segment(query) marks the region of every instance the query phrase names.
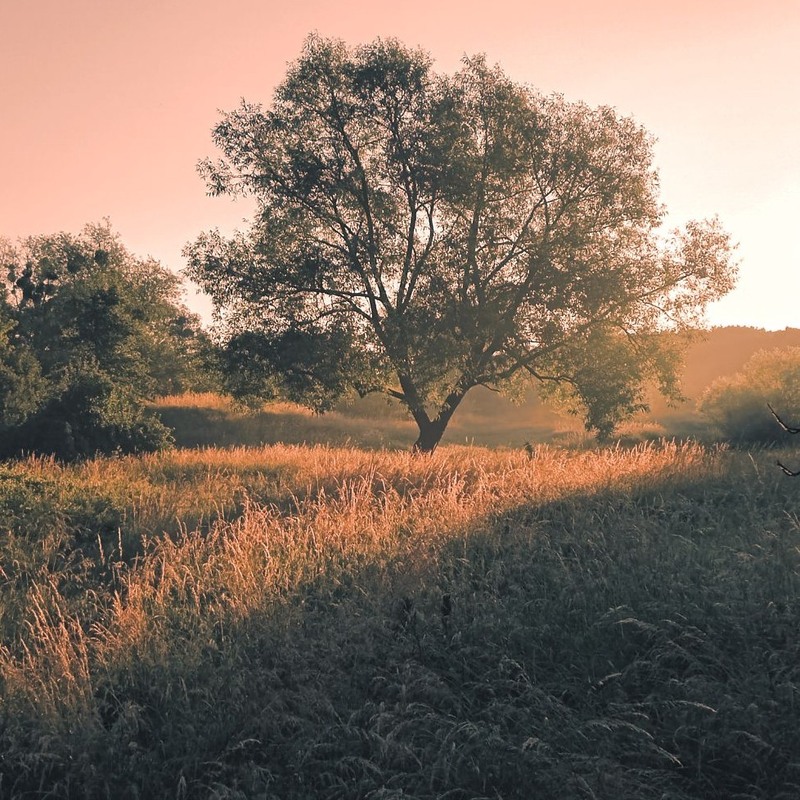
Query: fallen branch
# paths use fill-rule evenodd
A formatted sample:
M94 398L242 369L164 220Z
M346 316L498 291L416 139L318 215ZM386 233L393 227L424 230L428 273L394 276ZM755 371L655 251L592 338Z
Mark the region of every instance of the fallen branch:
M791 470L779 461L776 461L776 465L782 470L785 475L792 477L796 477L800 476L800 471L793 471Z

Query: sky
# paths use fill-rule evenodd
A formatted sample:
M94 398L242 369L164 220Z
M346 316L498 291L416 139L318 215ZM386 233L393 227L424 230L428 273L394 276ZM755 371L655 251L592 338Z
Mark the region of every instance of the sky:
M594 105L609 105L634 118L656 137L655 156L669 228L716 214L737 245L740 277L737 289L709 309L708 324L800 328L800 0L493 0L476 4L468 0L290 0L0 0L0 237L78 230L107 217L132 253L155 258L177 272L185 266L180 251L203 230L244 228L253 207L245 201L209 197L195 166L200 159L216 155L210 136L220 112L234 109L242 99L267 104L310 32L356 44L388 36L431 52L437 71L454 72L465 54L483 53L517 81ZM211 307L200 295L189 293L189 306L205 316Z

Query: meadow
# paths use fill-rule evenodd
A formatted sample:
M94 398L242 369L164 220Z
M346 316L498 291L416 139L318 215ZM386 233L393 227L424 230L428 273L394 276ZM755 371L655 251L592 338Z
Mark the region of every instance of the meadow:
M578 447L570 437L529 447L447 443L427 458L405 451L406 421L388 418L372 429L359 419L305 417L289 407L277 407L271 421L244 417L240 424L268 426L259 433L285 441L245 447L221 440L142 457L101 458L68 466L36 458L0 465L0 797L19 798L650 798L800 798L800 486L774 467L776 456L795 464L800 456L661 439L626 446ZM231 411L196 401L171 406L197 435L232 436Z

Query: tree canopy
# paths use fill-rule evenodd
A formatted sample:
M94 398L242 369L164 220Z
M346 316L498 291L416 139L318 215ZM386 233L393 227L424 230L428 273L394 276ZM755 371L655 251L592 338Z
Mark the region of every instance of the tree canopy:
M481 57L465 58L456 74L436 74L428 55L391 39L351 48L337 41L310 36L268 108L243 101L239 108L223 115L212 136L223 157L200 166L212 194L253 195L259 205L249 230L229 238L207 231L186 247L188 274L213 296L231 364L254 378L261 371L261 390L272 391L286 386L322 410L349 387L361 392L384 392L404 402L420 429L416 449L433 450L464 395L477 384L502 389L523 375L553 384L583 410L589 427L606 434L624 417L642 406L643 384L656 380L663 391L677 396L676 361L657 331L697 325L707 304L733 288L735 269L731 261L731 244L716 220L689 223L684 230L665 236L652 161L652 137L633 120L516 83ZM259 380L242 381L251 392Z
M154 449L169 443L168 431L144 411L143 401L156 394L184 388L200 376L203 356L209 345L197 319L180 304L180 279L151 259L138 259L129 253L107 223L87 226L79 235L65 233L26 237L16 244L0 240L0 262L4 271L0 306L0 456L24 452L46 452L65 459L101 452Z

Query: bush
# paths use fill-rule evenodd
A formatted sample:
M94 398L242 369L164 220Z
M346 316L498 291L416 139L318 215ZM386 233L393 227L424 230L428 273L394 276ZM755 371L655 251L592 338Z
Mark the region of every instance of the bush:
M167 448L172 444L171 432L154 415L147 413L141 401L123 387L116 385L110 377L100 371L88 371L71 377L63 391L51 399L21 425L7 432L0 447L0 458L26 453L47 454L66 461L102 454L151 452Z
M764 350L755 353L738 373L718 379L707 388L700 400L699 408L713 423L722 437L734 443L780 443L785 441L785 435L770 414L767 403L771 404L780 414L782 418L789 420L800 418L800 347L792 347L784 349Z
M65 233L19 239L16 246L0 238L0 404L0 458L26 454L51 455L65 461L100 454L148 452L170 445L171 434L156 417L147 413L144 405L160 392L217 387L216 348L200 325L200 320L181 304L179 278L152 259L141 259L128 252L108 223L86 226L78 236Z

